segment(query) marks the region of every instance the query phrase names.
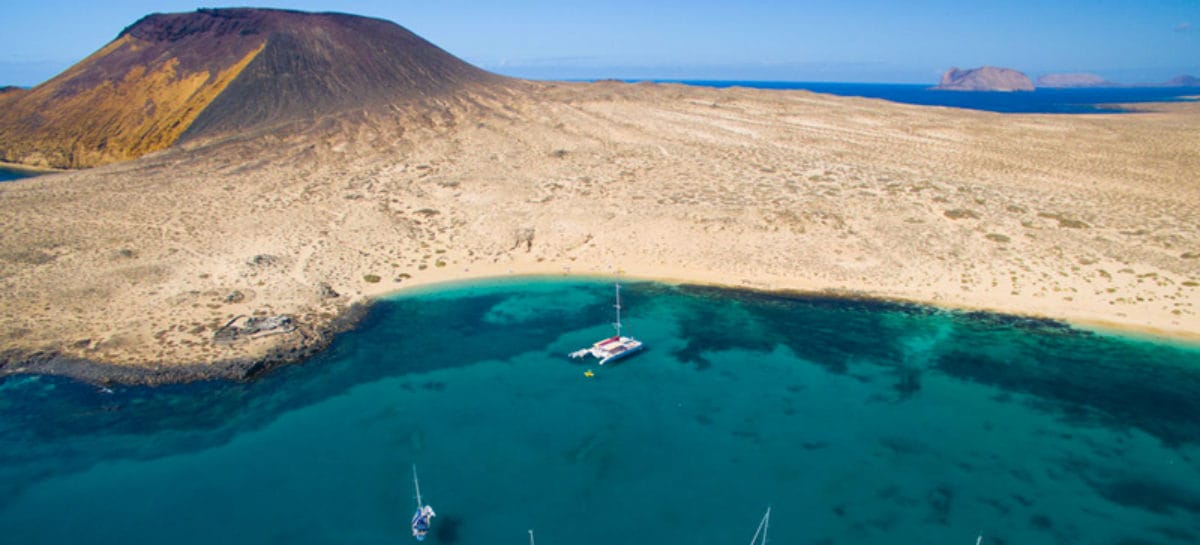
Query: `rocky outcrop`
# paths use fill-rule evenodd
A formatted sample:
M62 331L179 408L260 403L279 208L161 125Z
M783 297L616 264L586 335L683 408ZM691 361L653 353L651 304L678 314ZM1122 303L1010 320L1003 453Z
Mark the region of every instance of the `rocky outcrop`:
M269 335L284 334L296 331L297 327L293 317L289 315L259 316L247 316L241 315L232 319L214 333L214 342L233 342L238 340L254 338Z
M167 366L133 366L109 364L66 355L52 350L38 351L24 351L16 349L0 349L0 378L12 375L39 374L64 376L98 385L127 384L157 385L218 379L251 380L279 366L304 360L327 348L338 335L352 328L362 320L369 311L369 305L355 304L348 307L334 320L318 328L310 327L306 324L287 323L289 330L299 333L288 337L264 354L251 358L238 358L212 363L175 364Z
M1098 75L1090 73L1052 73L1043 75L1038 78L1036 86L1050 88L1075 88L1098 87L1114 87L1119 85L1109 81Z
M79 168L127 160L168 147L179 141L222 135L306 120L341 111L425 100L435 101L470 86L502 81L501 77L471 66L392 22L350 15L239 8L149 15L122 31L114 41L54 78L32 89L0 94L0 160L37 166Z
M978 68L964 70L954 67L946 71L943 75L940 84L932 88L938 90L971 91L1031 91L1035 89L1031 80L1024 74L1018 71L1006 68L985 66Z

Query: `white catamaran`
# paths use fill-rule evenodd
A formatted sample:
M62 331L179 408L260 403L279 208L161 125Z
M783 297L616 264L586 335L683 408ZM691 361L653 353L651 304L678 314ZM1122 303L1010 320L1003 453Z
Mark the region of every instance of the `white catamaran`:
M412 531L413 537L420 541L424 540L430 528L431 520L436 514L431 506L423 504L421 497L415 464L414 463L413 468L414 489L415 488L417 507L412 519Z
M622 336L620 293L619 279L615 284L615 304L616 320L613 324L617 333L611 337L598 341L588 348L584 348L571 353L569 357L577 359L590 355L600 360L598 364L602 365L629 356L642 350L644 346L642 342L627 336Z

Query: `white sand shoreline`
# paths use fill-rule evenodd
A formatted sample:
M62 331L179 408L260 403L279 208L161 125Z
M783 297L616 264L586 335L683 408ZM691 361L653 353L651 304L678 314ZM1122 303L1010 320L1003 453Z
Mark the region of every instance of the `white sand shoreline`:
M1085 313L1073 313L1069 311L1032 313L999 306L960 301L923 299L861 291L844 291L803 283L771 285L765 282L744 281L740 283L727 282L714 274L697 274L693 271L656 269L630 271L621 267L619 278L623 281L661 283L671 285L690 285L781 296L820 297L922 306L951 312L980 312L997 315L1060 322L1075 328L1096 333L1138 338L1154 342L1175 343L1200 349L1200 332L1180 328L1172 329L1118 321ZM370 296L372 300L426 294L448 289L468 288L474 285L485 285L509 281L515 282L543 278L566 279L603 282L612 280L614 276L611 270L590 269L586 272L560 265L542 264L535 267L502 267L504 271L497 271L495 267L485 267L474 273L470 271L459 274L436 274L406 281L405 285Z

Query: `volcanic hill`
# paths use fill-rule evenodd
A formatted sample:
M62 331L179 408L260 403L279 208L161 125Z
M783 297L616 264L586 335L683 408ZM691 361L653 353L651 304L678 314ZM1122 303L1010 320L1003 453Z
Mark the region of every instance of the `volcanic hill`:
M122 31L114 41L54 78L32 89L0 94L0 160L39 166L83 168L126 160L165 148L177 142L300 121L343 110L415 101L436 100L465 87L499 82L505 79L471 66L393 22L350 15L241 8L237 9L204 9L189 13L151 14Z

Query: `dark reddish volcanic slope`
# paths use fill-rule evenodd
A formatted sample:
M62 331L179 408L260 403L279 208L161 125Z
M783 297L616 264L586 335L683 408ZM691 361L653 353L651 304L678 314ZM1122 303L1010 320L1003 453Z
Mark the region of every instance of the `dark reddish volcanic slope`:
M78 168L126 160L171 146L174 142L305 120L346 109L436 99L464 89L501 82L503 78L471 66L394 23L351 15L238 8L149 15L122 31L113 42L54 78L34 88L0 95L0 156L2 160L33 165Z

